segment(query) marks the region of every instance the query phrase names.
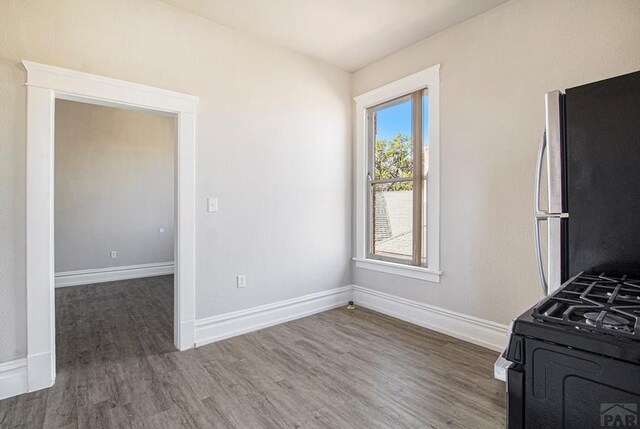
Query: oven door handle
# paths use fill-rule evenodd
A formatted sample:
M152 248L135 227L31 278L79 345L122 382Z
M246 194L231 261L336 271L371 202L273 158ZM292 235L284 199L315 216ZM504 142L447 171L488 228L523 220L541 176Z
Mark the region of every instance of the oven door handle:
M507 380L508 369L512 367L514 364L501 355L500 355L494 364L494 378L502 381L506 382Z

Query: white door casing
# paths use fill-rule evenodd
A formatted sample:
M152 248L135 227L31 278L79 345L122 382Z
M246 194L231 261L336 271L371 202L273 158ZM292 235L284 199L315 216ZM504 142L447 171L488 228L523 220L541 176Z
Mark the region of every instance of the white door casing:
M174 321L174 346L181 351L194 347L195 335L195 154L196 137L195 124L198 97L166 90L41 64L23 61L27 77L26 231L27 331L27 364L28 392L50 387L55 381L55 319L54 268L54 129L55 99L61 99L113 107L147 111L174 116L176 121L175 170L175 228Z

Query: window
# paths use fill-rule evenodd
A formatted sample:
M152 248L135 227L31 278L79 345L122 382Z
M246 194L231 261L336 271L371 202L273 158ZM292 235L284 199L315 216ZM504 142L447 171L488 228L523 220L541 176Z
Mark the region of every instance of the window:
M424 103L423 99L428 97L426 88L402 97L367 109L367 147L369 155L369 166L367 177L369 183L368 198L368 257L418 266L426 266L426 250L423 245L426 241L426 183L428 167L428 146L423 138L423 129L428 123L428 103Z
M356 191L357 245L355 260L358 267L431 281L439 282L439 235L438 116L439 66L435 66L357 97L357 187Z

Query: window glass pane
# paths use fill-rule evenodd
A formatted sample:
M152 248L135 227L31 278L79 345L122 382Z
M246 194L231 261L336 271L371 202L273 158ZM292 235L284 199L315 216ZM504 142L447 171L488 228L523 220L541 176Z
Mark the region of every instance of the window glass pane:
M386 106L374 110L372 114L373 122L373 173L374 179L383 179L407 177L412 177L413 148L412 143L412 102L410 98L404 98L397 102L393 102Z
M428 241L427 226L427 210L428 182L429 160L429 100L428 91L426 88L423 92L422 102L423 126L423 175L424 179L422 185L423 189L422 208L422 251L421 266L428 266L428 260L427 245Z
M428 139L429 135L429 99L427 90L425 89L423 92L422 102L423 125L423 174L427 176L429 164L429 143Z
M396 182L394 183L374 184L372 195L373 200L372 219L373 247L372 251L374 255L405 260L411 263L412 258L413 204L413 182Z
M427 266L427 240L428 238L427 231L427 182L428 181L424 180L422 186L422 191L423 195L422 200L422 211L421 215L422 219L422 242L421 265L423 266Z

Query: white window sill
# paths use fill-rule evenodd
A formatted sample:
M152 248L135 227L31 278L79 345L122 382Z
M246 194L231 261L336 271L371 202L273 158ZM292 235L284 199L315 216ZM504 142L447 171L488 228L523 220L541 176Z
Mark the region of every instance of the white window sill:
M352 258L355 262L356 267L385 273L422 280L440 284L440 277L443 272L431 270L427 268L412 266L396 263L372 259L358 258Z

